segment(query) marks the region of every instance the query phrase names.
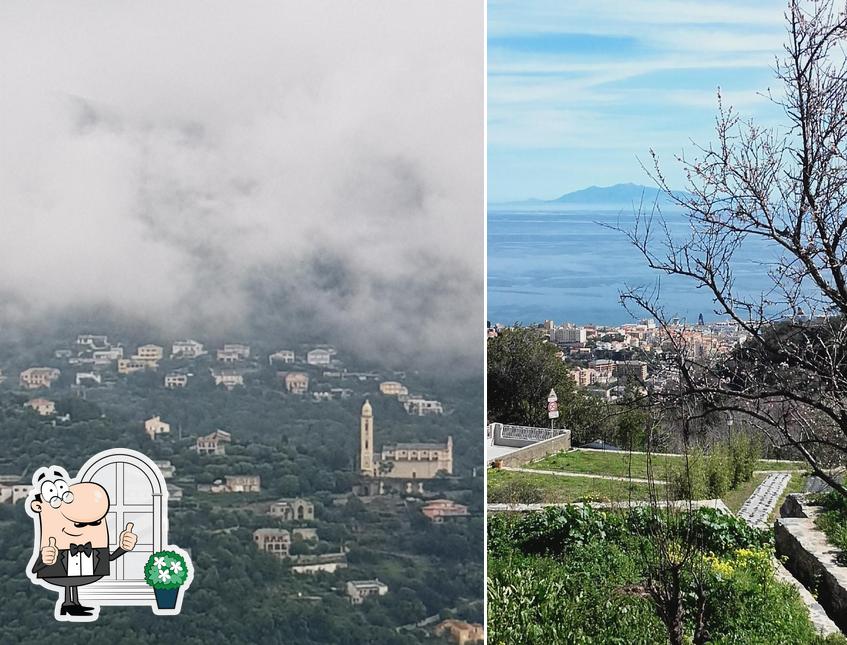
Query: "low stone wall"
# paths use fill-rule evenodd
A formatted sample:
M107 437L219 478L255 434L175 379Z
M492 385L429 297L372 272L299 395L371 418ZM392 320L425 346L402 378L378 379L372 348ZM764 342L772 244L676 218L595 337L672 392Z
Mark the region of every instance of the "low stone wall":
M517 467L522 466L530 462L560 451L570 450L571 446L571 435L570 431L564 431L563 433L550 439L534 443L514 451L497 459L503 466L512 467Z
M775 524L775 544L777 554L785 558L785 566L794 576L815 594L818 601L829 616L843 632L847 632L847 567L839 565L835 560L836 552L833 546L827 542L825 534L814 525L815 508L804 504L804 496L795 494L788 496L781 510L785 513L791 513L795 517L780 517Z

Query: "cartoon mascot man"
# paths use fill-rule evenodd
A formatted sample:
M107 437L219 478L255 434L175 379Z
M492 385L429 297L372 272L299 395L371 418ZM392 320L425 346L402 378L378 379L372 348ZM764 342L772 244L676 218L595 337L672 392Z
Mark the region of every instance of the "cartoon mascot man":
M57 601L56 618L64 620L96 620L95 608L80 605L77 587L95 582L110 574L110 563L136 547L137 537L133 532L133 523L129 522L119 536L116 549L110 553L108 528L106 516L111 504L105 487L93 482L72 483L66 471L57 465L38 469L33 475L33 488L28 501L28 511L35 521L37 550L31 560L31 572L41 582L64 589L64 598Z

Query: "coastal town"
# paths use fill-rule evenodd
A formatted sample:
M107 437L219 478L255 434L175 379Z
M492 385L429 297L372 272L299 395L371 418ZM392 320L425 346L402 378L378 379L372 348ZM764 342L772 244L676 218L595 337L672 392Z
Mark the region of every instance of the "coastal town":
M393 596L418 608L395 629L449 642L470 643L482 640L481 599L466 587L434 612L417 598L440 595L409 589L405 567L445 567L438 543L453 544L460 538L471 554L482 526L481 476L466 445L454 456L454 433L462 433L455 402L443 401L422 387L424 381L414 373L376 368L359 369L331 345L275 347L263 343L225 342L212 346L192 338L128 344L105 334L80 333L35 358L28 350L3 354L0 412L36 432L47 432L60 441L70 435L88 437L117 432L122 445L142 451L155 461L167 484L172 523L179 529L182 518L215 517L208 526L196 528L214 540L242 536L239 549L272 577L274 572L305 581L294 585L299 602L319 603L334 595L345 598L352 611L374 612L377 605L391 606ZM29 476L38 463L13 447L24 444L15 437L0 463L0 501L20 509L30 489ZM480 561L460 565L469 579L482 570ZM430 543L425 553L415 553L422 539ZM279 424L265 416L279 410Z
M557 355L568 367L575 384L591 395L609 402L617 401L625 395L627 388L660 388L675 378L675 370L663 360L674 345L683 349L687 357L693 359L710 359L724 355L745 342L746 335L737 323L723 321L705 322L701 314L697 323L692 325L678 319L672 320L666 328L660 328L653 319L643 319L636 322L617 325L577 325L569 322L557 323L551 320L532 326L545 339L558 347ZM489 338L495 337L507 327L499 324L489 325L486 333Z

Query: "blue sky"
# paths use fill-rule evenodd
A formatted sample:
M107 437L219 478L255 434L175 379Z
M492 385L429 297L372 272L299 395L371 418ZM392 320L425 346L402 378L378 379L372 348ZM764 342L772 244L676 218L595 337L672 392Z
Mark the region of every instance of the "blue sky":
M734 2L671 0L511 0L488 0L488 197L491 202L537 197L549 199L586 186L627 182L650 183L638 160L648 160L650 147L656 150L671 184L683 188L683 177L673 156L694 151L692 142L708 143L712 136L719 86L726 102L761 124L778 125L782 115L761 93L780 89L773 75L774 57L781 55L785 35L784 14L786 3L781 0L741 0Z

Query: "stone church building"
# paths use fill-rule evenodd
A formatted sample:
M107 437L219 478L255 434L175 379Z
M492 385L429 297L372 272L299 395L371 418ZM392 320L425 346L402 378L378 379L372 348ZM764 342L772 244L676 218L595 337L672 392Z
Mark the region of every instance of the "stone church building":
M362 406L360 421L360 435L358 464L360 475L367 480L386 481L396 488L398 483L408 492L415 490L422 490L422 481L434 479L439 473L451 475L453 471L453 446L452 437L448 437L446 443L400 443L384 445L378 453L374 449L374 424L373 411L370 403L367 399ZM366 481L363 487L366 495L373 489ZM383 488L381 483L377 488L381 493Z

